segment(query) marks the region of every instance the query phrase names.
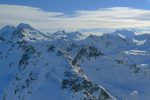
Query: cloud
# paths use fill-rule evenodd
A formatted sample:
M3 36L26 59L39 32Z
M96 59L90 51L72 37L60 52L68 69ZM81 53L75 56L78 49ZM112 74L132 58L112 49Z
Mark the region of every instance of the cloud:
M80 10L75 11L70 15L64 13L58 12L53 12L45 11L39 8L31 7L27 6L9 5L0 5L0 27L5 26L3 25L11 24L16 25L22 22L31 24L34 27L42 31L48 32L55 31L59 29L64 29L69 31L82 30L105 30L110 30L118 28L140 28L138 29L146 28L150 26L150 10L138 9L126 7L119 7L105 8L92 11Z

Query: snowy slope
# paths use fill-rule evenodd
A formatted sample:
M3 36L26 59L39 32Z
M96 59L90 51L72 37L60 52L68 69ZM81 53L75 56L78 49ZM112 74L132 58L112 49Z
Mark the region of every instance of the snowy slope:
M0 42L0 83L1 81L0 88L0 96L2 100L43 100L41 99L48 100L50 99L55 100L69 100L98 99L103 99L112 100L113 98L104 88L94 83L87 78L81 70L83 69L76 65L72 65L72 59L68 54L68 53L55 44L54 40L51 35L44 34L36 30L29 25L25 24L21 24L16 27L13 27L13 31L9 31L2 29L0 35L4 40ZM10 37L7 36L10 35ZM73 37L76 38L78 37Z
M125 36L120 38L120 35L112 34L105 34L107 35L99 36L91 36L85 39L86 40L82 40L78 43L77 41L77 45L78 51L74 56L76 58L74 59L76 63L78 63L81 67L86 76L91 80L92 80L96 83L104 87L115 97L118 99L123 100L149 100L150 96L149 86L150 82L150 61L149 63L150 57L150 45L149 47L150 42L147 42L147 44L142 44L140 45L131 40L133 39ZM140 41L137 37L140 37L136 35L132 37ZM147 36L146 38L142 38L149 40Z
M142 34L144 35L137 35L131 30L118 30L112 33L106 34L99 36L91 35L87 37L82 34L78 32L72 32L58 31L53 34L46 34L39 31L31 27L30 25L21 23L16 27L10 25L5 27L0 30L0 94L0 98L3 100L66 100L131 100L149 100L150 96L149 83L150 85L150 35Z

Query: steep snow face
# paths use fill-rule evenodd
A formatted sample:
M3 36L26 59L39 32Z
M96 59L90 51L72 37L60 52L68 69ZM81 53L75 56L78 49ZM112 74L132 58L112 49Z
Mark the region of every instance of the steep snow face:
M91 35L87 37L82 34L78 32L72 32L58 31L53 34L45 34L40 32L33 28L29 25L23 23L15 27L11 28L2 29L0 35L0 83L0 97L3 100L40 100L42 99L47 100L51 99L56 100L116 100L149 100L150 96L149 83L150 85L150 46L149 35L141 35L141 37L130 30L118 30L113 33L100 36ZM4 37L5 33L11 35L10 38ZM139 44L143 39L145 40L143 43ZM12 31L7 31L9 29Z

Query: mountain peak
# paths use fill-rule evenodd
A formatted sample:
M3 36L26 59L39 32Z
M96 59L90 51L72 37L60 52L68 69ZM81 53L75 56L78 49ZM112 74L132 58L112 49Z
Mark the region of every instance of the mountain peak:
M8 25L4 27L0 30L0 37L4 39L10 39L12 37L12 33L15 31L15 27L12 25Z
M0 30L0 37L5 40L9 40L14 41L22 40L22 39L30 41L31 40L36 41L34 40L41 39L45 39L46 37L44 34L39 31L38 31L32 27L28 24L22 23L21 23L15 27L11 25L8 25L4 27Z
M119 29L114 32L112 33L122 35L126 37L132 37L136 35L134 30L126 29Z
M12 25L6 25L8 26L4 26L0 31L0 34L7 31L11 31L15 30L15 27Z
M66 36L70 39L72 39L79 40L85 38L85 36L81 33L77 31L73 32L68 33L68 36Z
M19 29L25 29L29 30L33 30L35 29L28 24L22 23L21 23L16 27Z

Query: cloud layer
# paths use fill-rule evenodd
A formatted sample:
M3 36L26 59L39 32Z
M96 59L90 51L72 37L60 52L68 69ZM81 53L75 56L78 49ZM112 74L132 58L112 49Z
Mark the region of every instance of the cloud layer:
M39 8L25 6L11 5L0 5L0 27L5 26L3 25L11 24L16 25L20 23L21 22L28 23L35 27L36 28L42 31L46 31L48 32L55 31L59 29L64 29L69 31L82 30L89 30L87 31L94 30L102 30L106 29L107 30L119 28L136 28L145 29L149 30L150 22L150 10L137 9L133 8L125 7L116 7L100 9L93 11L89 11L81 10L75 11L70 15L59 12L51 12L45 11Z

